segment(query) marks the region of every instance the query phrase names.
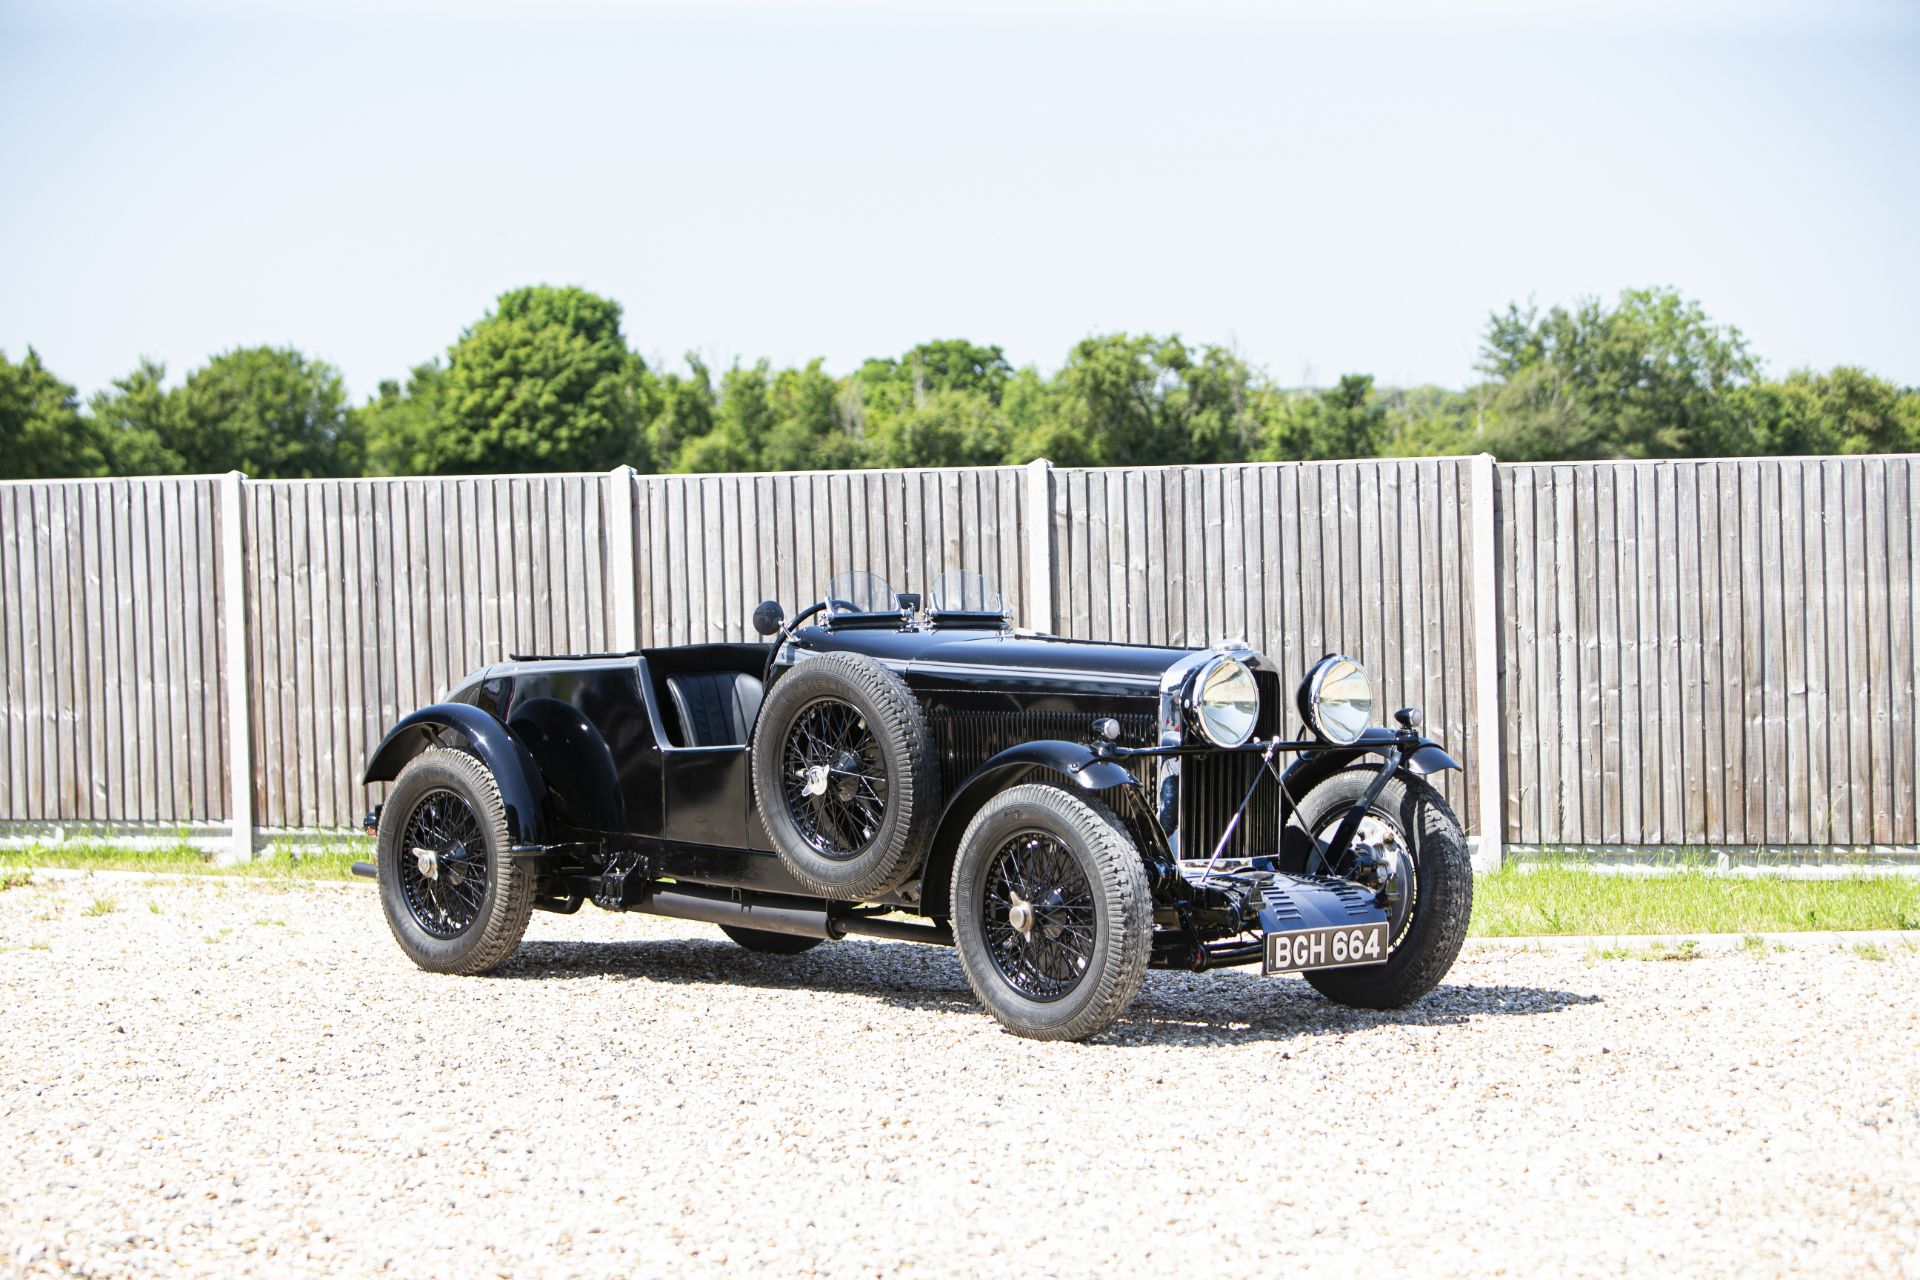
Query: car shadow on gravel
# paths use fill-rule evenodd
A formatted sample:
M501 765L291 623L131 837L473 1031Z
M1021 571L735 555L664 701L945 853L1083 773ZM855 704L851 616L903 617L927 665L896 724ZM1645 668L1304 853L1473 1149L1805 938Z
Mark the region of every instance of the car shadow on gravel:
M528 941L493 975L497 978L554 982L586 978L848 994L915 1011L987 1016L967 985L956 955L947 948L841 940L794 957L763 956L722 940L678 939L623 942ZM1482 1018L1541 1015L1600 1001L1599 995L1541 987L1445 983L1410 1008L1384 1013L1335 1006L1302 980L1266 978L1250 972L1218 970L1206 974L1152 971L1131 1009L1093 1043L1176 1045L1277 1041L1350 1032L1383 1025L1450 1026Z

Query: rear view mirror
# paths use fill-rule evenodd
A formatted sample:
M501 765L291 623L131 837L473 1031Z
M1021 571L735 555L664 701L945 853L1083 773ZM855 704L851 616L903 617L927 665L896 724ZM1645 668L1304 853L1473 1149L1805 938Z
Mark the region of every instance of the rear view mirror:
M776 600L766 600L757 606L752 615L752 623L756 631L763 636L772 636L779 631L784 621L784 614L781 606Z

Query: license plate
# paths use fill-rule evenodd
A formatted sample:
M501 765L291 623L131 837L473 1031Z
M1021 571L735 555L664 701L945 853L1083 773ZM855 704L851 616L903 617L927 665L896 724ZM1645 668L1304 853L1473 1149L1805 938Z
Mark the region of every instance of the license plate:
M1383 963L1389 956L1388 924L1382 921L1366 924L1266 933L1263 974L1269 975L1306 970L1357 966Z

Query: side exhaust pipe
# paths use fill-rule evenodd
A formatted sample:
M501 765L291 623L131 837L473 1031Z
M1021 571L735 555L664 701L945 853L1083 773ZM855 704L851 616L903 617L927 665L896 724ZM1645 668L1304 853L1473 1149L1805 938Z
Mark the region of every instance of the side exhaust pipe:
M649 914L771 932L826 939L838 937L829 920L825 904L806 899L778 897L773 895L745 895L738 900L732 891L685 884L656 888L630 909Z
M849 935L952 946L954 937L948 928L861 916L831 916L827 903L816 900L758 893L743 893L697 885L679 884L655 888L630 910L674 918L824 939L838 939Z

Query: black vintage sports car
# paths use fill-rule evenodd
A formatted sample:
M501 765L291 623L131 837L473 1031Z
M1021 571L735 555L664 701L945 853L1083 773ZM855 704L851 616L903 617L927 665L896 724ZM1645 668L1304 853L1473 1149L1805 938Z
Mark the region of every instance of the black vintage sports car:
M1074 640L1015 631L1000 596L976 575L948 573L921 600L866 574L841 575L823 600L787 619L771 600L753 616L765 644L701 644L615 654L523 656L478 670L445 698L395 725L369 761L364 781L395 783L367 823L377 834L377 861L354 869L378 879L386 917L402 949L423 969L468 975L494 969L514 951L534 909L573 913L584 903L709 922L752 951L787 956L850 935L954 945L975 994L1011 1032L1045 1039L1095 1035L1129 1006L1148 969L1259 965L1269 974L1298 972L1333 1001L1369 1008L1403 1007L1436 986L1458 955L1473 891L1462 828L1426 776L1459 764L1421 733L1418 709L1397 712L1398 729L1373 726L1370 679L1358 663L1335 654L1312 666L1290 703L1270 662L1243 646L1193 650ZM1292 710L1305 731L1282 733Z

